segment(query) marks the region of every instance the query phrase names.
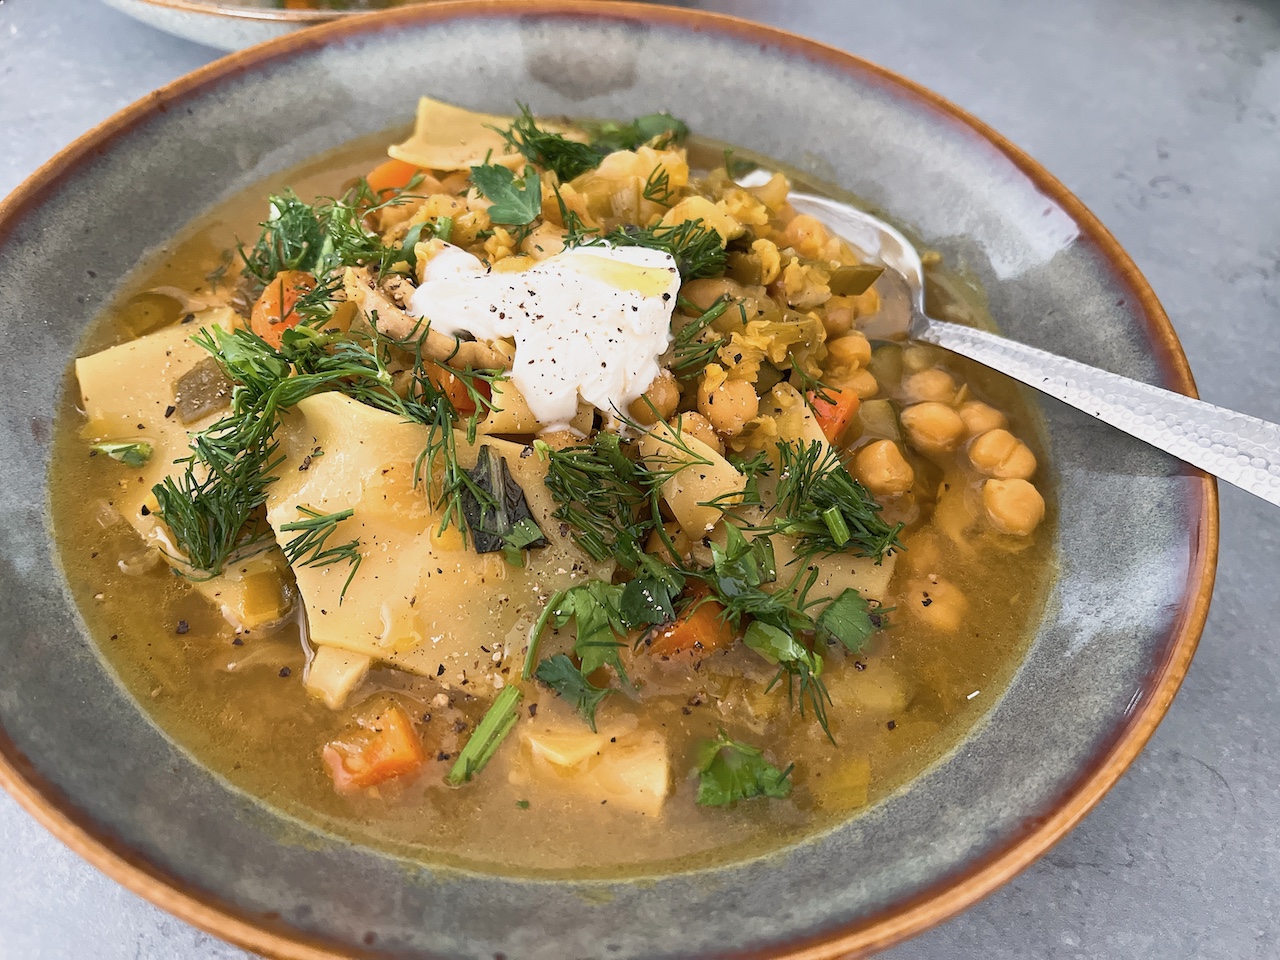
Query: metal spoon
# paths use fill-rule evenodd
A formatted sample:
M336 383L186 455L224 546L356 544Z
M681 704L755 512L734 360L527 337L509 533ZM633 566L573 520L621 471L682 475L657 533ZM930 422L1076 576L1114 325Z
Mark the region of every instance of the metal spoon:
M910 292L911 316L907 337L934 344L995 369L1151 445L1270 502L1280 506L1280 425L1252 417L1068 359L988 332L931 318L924 313L923 268L918 252L898 230L875 217L849 205L814 195L792 192L788 200L796 211L814 216L859 249L902 276ZM768 181L768 172L756 171L739 181L746 187Z

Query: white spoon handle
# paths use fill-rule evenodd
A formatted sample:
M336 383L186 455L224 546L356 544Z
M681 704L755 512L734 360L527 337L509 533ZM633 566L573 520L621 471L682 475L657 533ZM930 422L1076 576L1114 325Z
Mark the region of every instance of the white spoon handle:
M1082 411L1273 504L1280 505L1280 425L1236 412L1115 374L989 333L957 324L925 318L912 323L912 338L932 343L986 365Z

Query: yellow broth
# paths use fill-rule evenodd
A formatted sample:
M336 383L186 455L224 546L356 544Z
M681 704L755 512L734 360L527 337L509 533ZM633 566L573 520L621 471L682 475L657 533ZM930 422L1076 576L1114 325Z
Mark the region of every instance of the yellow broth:
M917 508L889 507L910 522L886 606L896 607L890 625L856 657L834 646L826 649L832 745L810 715L799 716L782 685L765 694L774 669L740 645L690 671L686 662L654 663L640 650L625 661L641 685L639 694L608 697L599 713L601 733L640 726L660 733L670 746L675 787L660 816L647 816L576 795L571 783L549 784L529 778L519 739L513 735L478 778L464 787L446 787L442 777L488 704L455 685L444 695L433 679L376 668L343 711L332 711L303 691L305 652L296 622L269 636L237 636L212 607L162 563L138 573L139 537L108 508L119 481L119 465L104 456L89 458L75 380L70 374L57 422L50 486L52 515L66 577L105 658L154 721L205 766L282 811L354 840L430 861L501 873L603 877L662 872L729 861L778 847L849 817L921 773L974 729L1007 686L1035 627L1052 574L1052 511L1032 537L1017 539L980 531L954 541L934 528L931 502L947 466L962 462L963 452L931 460L912 451ZM387 136L370 137L253 187L193 225L127 281L120 296L84 336L82 355L177 322L189 307L171 295L178 290L205 297L219 271L223 288L235 282L234 239L254 237L266 194L289 183L301 197L332 193L379 161ZM353 711L374 697L393 697L414 717L430 758L421 777L345 796L336 793L320 759L321 746L345 728ZM791 797L745 801L725 809L695 804L694 745L722 729L764 749L780 765L795 763ZM1043 457L1036 418L1011 383L964 361L908 347L908 363L940 365L971 393L1008 414L1010 430ZM956 631L937 630L910 608L909 585L939 571L963 592L969 608ZM934 265L931 307L985 325L979 294L961 278ZM569 708L545 687L529 683L521 710L580 724ZM893 397L900 385L888 377L880 395ZM701 157L718 156L719 145L702 144ZM981 478L959 469L962 484L976 485Z

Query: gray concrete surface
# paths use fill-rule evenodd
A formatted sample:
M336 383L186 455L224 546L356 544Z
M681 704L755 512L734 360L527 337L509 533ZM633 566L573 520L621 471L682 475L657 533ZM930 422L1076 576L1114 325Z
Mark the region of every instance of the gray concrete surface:
M982 117L1046 164L1102 218L1150 278L1184 341L1204 397L1273 420L1280 420L1280 347L1275 334L1280 310L1280 4L1263 0L1056 0L903 0L876 2L721 1L695 4L770 22L851 50L923 82ZM885 955L896 960L1280 958L1280 660L1274 625L1280 617L1280 513L1229 487L1223 490L1222 560L1213 611L1188 681L1147 751L1091 816L1048 856L976 908ZM155 33L90 0L0 0L0 195L8 191L57 149L129 101L214 57L213 51ZM243 960L247 955L187 927L93 871L0 795L0 960Z

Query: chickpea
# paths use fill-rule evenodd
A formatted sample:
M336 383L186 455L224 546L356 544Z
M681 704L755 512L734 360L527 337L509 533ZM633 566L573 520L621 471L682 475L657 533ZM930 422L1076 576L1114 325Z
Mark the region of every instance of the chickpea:
M941 632L954 633L960 628L969 606L968 600L962 591L949 581L935 575L930 575L912 583L907 592L905 604L912 613L927 626Z
M520 246L521 251L537 261L546 259L563 251L565 230L553 223L543 222L526 236Z
M982 497L987 517L992 527L1002 533L1018 536L1029 536L1044 518L1045 502L1033 484L1023 479L989 479L983 484Z
M720 437L707 419L699 413L687 412L680 415L677 422L679 431L683 434L700 441L710 447L718 453L723 454L724 448Z
M968 401L961 404L958 411L969 436L977 436L992 430L1007 427L1007 419L1003 413L987 404L980 401Z
M782 242L779 246L790 246L803 256L813 258L818 256L828 239L827 229L823 223L810 215L800 214L791 219L784 228L781 235Z
M829 363L832 366L852 369L866 367L870 362L872 353L870 344L865 336L856 333L829 340L826 345L828 351Z
M955 449L965 435L964 423L957 412L945 404L932 401L927 401L907 407L901 412L900 419L909 443L918 450L925 453L941 453Z
M876 396L879 391L879 383L871 372L867 370L860 369L853 372L844 379L843 387L854 391L860 400L865 400Z
M910 373L920 372L935 366L940 362L942 355L941 351L932 345L920 344L912 344L903 350L902 357L905 370Z
M628 410L631 417L642 426L651 426L658 420L667 420L675 411L680 401L680 390L675 377L670 371L663 369L641 397L632 402Z
M823 323L829 341L842 337L851 331L857 315L856 301L851 297L833 296L826 302Z
M723 295L728 295L736 300L744 298L745 292L743 286L730 278L709 278L689 281L680 288L680 296L691 302L701 312L705 312Z
M1029 479L1037 469L1036 458L1029 448L1005 429L997 429L986 432L973 440L969 448L969 458L975 469L982 474L1000 479Z
M889 440L877 440L859 449L855 455L853 464L855 477L873 494L886 495L897 495L909 491L915 480L914 471L894 442Z
M732 436L741 432L748 421L757 416L759 401L752 383L744 380L726 380L712 391L699 390L699 410L718 433L724 436Z
M903 379L901 387L904 402L910 403L932 401L947 404L953 404L957 389L954 379L945 371L938 368L933 368L913 373Z

